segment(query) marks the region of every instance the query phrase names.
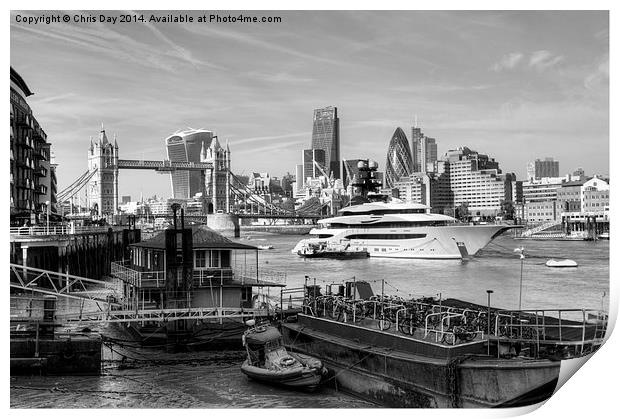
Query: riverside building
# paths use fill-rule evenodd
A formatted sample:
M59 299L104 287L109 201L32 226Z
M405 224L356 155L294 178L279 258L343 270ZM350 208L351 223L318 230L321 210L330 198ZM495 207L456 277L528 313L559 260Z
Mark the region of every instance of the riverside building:
M10 219L12 224L45 222L48 213L52 215L58 212L56 200L57 184L55 172L56 165L51 162L50 143L47 142L47 136L34 116L26 98L33 94L21 76L11 66L10 71Z
M449 150L442 159L448 163L449 182L454 208L462 204L467 204L469 212L473 215L486 216L494 216L500 212L502 202L512 200L512 182L516 179L514 174L502 174L498 164L494 159L465 147L461 147L456 150Z

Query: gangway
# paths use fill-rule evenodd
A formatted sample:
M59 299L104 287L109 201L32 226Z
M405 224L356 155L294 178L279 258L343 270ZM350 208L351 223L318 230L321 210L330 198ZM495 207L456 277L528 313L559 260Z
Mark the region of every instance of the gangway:
M77 276L64 273L29 267L25 265L14 264L10 263L10 288L17 289L37 293L82 300L88 300L98 303L108 304L109 306L120 307L119 303L100 296L102 288L105 290L115 291L116 287L114 283ZM93 286L97 287L96 289L88 288Z
M169 309L152 309L92 311L80 313L80 317L68 315L66 319L68 322L79 321L87 321L90 323L119 323L168 322L183 320L198 320L245 319L259 317L266 317L274 313L273 309L259 309L228 307L191 307L193 308Z

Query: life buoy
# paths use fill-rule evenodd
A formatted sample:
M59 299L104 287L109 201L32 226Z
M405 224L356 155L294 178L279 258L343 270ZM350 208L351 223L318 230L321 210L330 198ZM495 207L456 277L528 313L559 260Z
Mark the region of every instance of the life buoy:
M292 366L294 363L295 365L295 359L291 357L285 357L280 360L280 364L285 367Z
M75 356L75 351L72 344L71 343L67 343L69 344L66 344L64 350L63 349L62 355L65 360L69 360L74 358Z

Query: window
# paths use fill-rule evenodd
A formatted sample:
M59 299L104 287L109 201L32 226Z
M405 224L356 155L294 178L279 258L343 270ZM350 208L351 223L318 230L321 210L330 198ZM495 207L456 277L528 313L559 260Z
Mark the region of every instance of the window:
M207 267L206 260L206 251L204 250L196 250L195 253L195 267L198 268L202 268Z

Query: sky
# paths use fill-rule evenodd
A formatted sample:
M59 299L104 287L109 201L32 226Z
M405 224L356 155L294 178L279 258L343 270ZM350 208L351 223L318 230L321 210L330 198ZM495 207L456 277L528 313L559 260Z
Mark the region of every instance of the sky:
M55 151L60 190L86 171L89 136L97 137L103 122L109 138L117 134L121 159L165 159L164 139L176 131L190 127L215 131L222 142L229 141L234 173L268 172L273 176L294 173L303 149L310 147L313 109L330 105L339 108L342 159L373 158L384 168L389 140L397 127L402 127L410 141L415 116L424 134L437 140L439 155L463 145L497 159L503 172L512 172L525 179L527 162L551 156L560 161L561 175L583 166L587 174L609 174L609 14L604 11L332 11L244 12L246 16L281 16L282 23L148 23L149 16L185 15L202 16L202 12L107 12L85 11L82 16L143 15L148 22L24 24L16 21L18 17L64 14L75 16L78 12L11 12L10 61L35 94L27 99ZM141 171L120 171L119 194L140 197L171 195L169 176Z

